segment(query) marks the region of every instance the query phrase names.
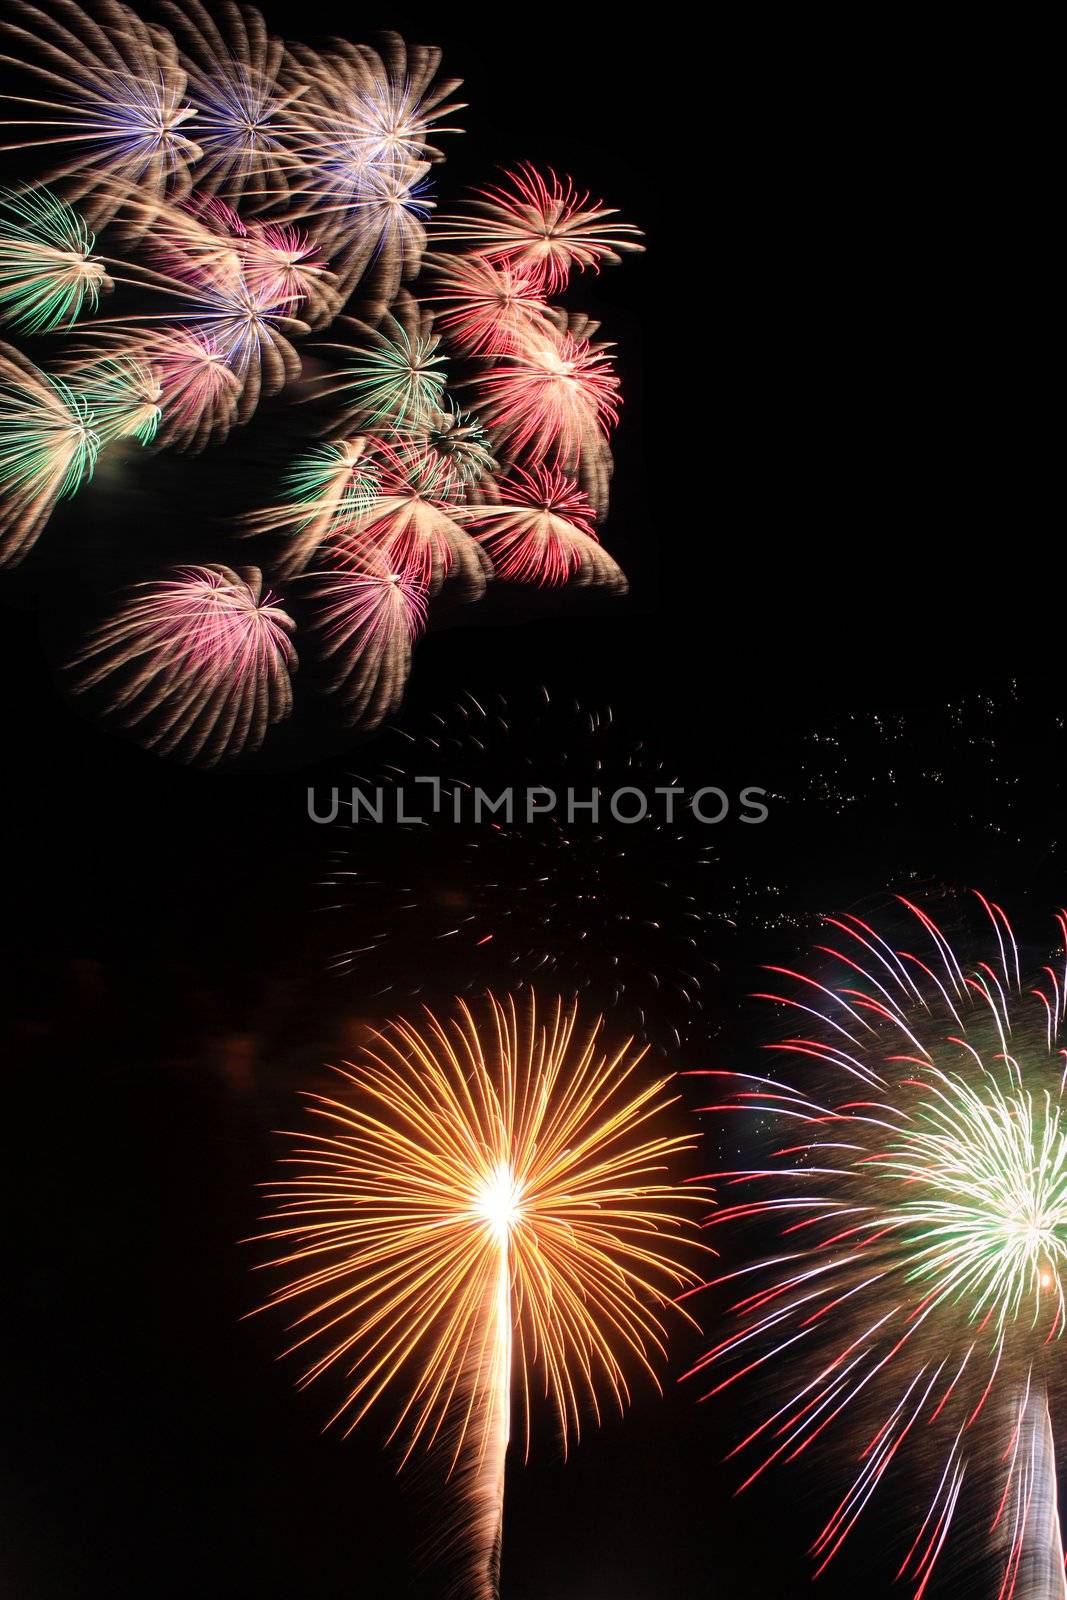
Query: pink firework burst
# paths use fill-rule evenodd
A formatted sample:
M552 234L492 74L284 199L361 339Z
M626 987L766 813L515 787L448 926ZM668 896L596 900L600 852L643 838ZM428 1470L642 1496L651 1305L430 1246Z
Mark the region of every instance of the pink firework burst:
M625 575L595 537L592 506L583 490L557 467L538 465L528 471L516 465L499 485L499 500L492 505L465 507L461 515L473 522L490 552L495 573L502 580L557 585L572 581L580 585L604 585L621 591L627 587Z
M408 574L434 594L448 577L457 583L465 599L478 599L484 591L490 567L488 556L456 519L462 509L451 464L432 451L408 442L395 449L378 440L379 484L373 500L353 518L352 529L365 545L378 547L389 570Z
M332 280L319 247L308 233L291 224L253 221L246 230L241 253L244 279L251 291L266 303L272 303L294 313L301 309L313 324L330 321L337 308L336 297L331 288Z
M476 192L473 204L479 215L474 218L443 218L436 236L459 244L491 261L526 270L545 293L554 294L565 288L572 270L598 269L603 262L618 263L621 252L642 250L640 229L615 219L618 212L577 189L570 178L562 178L550 169L545 175L527 163L505 174L500 184Z
M127 727L138 730L145 745L205 766L260 746L269 726L288 715L292 707L291 673L297 666L292 619L263 587L258 568L235 571L219 564L178 568L172 578L138 585L121 611L96 629L72 665L79 693L105 683L110 688L110 711Z
M428 587L416 572L392 565L385 551L356 537L342 535L332 540L326 552L328 565L313 574L313 592L321 605L317 625L323 656L335 665L329 688L340 698L351 721L370 731L401 704L410 671L412 647L426 626Z
M196 194L177 204L159 206L153 210L151 232L145 244L145 254L159 271L182 287L195 290L237 285L241 279L242 264L241 247L246 234L245 225L234 209L218 197Z
M546 324L546 306L539 276L532 268L493 262L475 255L463 256L441 256L434 259L434 291L426 298L440 303L444 309L434 319L442 335L462 353L470 355L496 355L514 350L544 331Z
M191 328L175 327L154 331L142 337L141 346L159 376L163 418L159 437L172 447L197 451L211 439L224 439L236 415L241 383L226 361L225 352L211 333Z
M585 456L601 454L608 431L617 422L621 400L619 379L612 368L611 356L606 349L549 326L518 349L501 357L498 364L474 381L480 413L496 439L514 456L528 452L535 457L551 456L562 465L573 467Z

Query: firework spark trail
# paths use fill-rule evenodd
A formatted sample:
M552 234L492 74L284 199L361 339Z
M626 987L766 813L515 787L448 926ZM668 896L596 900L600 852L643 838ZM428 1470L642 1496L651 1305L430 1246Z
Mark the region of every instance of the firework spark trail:
M901 1457L914 1469L938 1459L934 1496L898 1571L923 1596L950 1541L962 1493L978 1494L997 1459L1006 1471L990 1533L1000 1561L998 1600L1063 1600L1062 1548L1055 1502L1054 1440L1047 1402L1067 1307L1067 1109L1062 1102L1065 953L1043 967L1036 986L1023 983L1015 935L1002 908L978 895L994 948L968 970L930 913L902 899L921 937L920 951L897 947L859 917L829 918L816 974L782 967L767 969L780 981L764 994L798 1030L767 1047L797 1062L796 1080L715 1070L726 1097L708 1110L745 1113L776 1142L764 1166L704 1176L759 1191L716 1213L712 1225L733 1229L781 1227L783 1248L752 1267L758 1286L732 1302L741 1327L712 1348L687 1377L726 1365L709 1394L784 1361L812 1374L731 1452L754 1455L741 1487L749 1487L773 1462L795 1460L840 1419L859 1430L850 1486L811 1547L818 1573L837 1555L875 1491Z
M304 1353L303 1386L337 1367L345 1373L345 1392L331 1419L351 1431L387 1392L397 1397L391 1438L405 1439L404 1460L420 1445L445 1452L463 1498L458 1521L465 1548L466 1592L493 1600L498 1591L504 1463L511 1431L511 1394L517 1390L529 1449L531 1412L539 1389L555 1413L563 1443L580 1435L583 1410L599 1420L601 1392L623 1410L630 1397L630 1366L653 1377L666 1348L665 1312L698 1277L685 1258L693 1246L691 1208L708 1202L694 1187L671 1181L670 1164L695 1141L662 1130L668 1080L644 1081L629 1043L612 1055L600 1045L598 1020L582 1043L575 1039L577 1015L556 1002L547 1020L490 997L484 1024L464 1005L448 1024L427 1013L423 1029L397 1020L343 1074L347 1087L336 1096L309 1097L324 1132L297 1134L289 1175L268 1185L274 1201L264 1239L281 1252L269 1265L285 1275L268 1304L284 1306L293 1318L291 1351Z
M993 1525L994 1538L1003 1562L1003 1574L996 1600L1064 1600L1067 1590L1057 1496L1055 1448L1047 1387L1030 1372L1010 1397L1005 1409L1005 1425L1010 1442L1003 1454L1005 1481Z

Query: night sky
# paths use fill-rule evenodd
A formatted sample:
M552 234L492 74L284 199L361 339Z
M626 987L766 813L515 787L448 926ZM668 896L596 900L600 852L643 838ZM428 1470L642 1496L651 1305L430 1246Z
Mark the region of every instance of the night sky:
M731 819L681 843L657 905L696 896L701 1009L671 999L655 1038L685 1068L750 1061L767 1026L748 1001L759 963L797 956L821 911L876 910L893 894L983 887L1038 939L1064 896L1065 735L1055 582L1025 550L1035 525L1011 415L972 336L979 291L962 242L974 218L966 172L944 204L935 100L890 139L879 100L816 69L798 85L791 39L727 36L699 48L678 21L651 34L632 22L525 13L521 35L467 13L334 15L311 5L264 7L271 25L294 36L386 24L442 46L471 103L438 182L450 198L500 161L529 158L566 169L647 229L648 254L569 291L618 340L625 399L606 542L632 579L625 601L494 599L434 631L419 647L401 730L451 725L465 697L508 709L507 747L478 760L487 776L583 763L580 721L566 707L612 708L620 767L635 744L696 786L765 787L770 817L756 828ZM418 913L398 911L394 875L416 865L418 890L439 909L478 903L479 858L396 834L320 827L308 820L305 797L396 759L395 733L355 744L308 706L240 771L194 773L143 753L70 702L57 667L86 601L167 554L211 555L206 507L256 466L252 429L211 457L165 461L166 506L146 461L122 490L94 484L0 589L5 706L4 1008L16 1265L9 1283L3 1591L32 1600L135 1596L328 1600L385 1593L436 1600L441 1587L421 1552L438 1513L432 1479L396 1480L383 1411L347 1441L321 1433L328 1395L295 1392L269 1316L252 1318L256 1183L268 1176L297 1101L390 1005L501 980L498 943L436 960ZM736 1500L724 1456L750 1413L745 1399L707 1403L674 1381L703 1345L681 1332L661 1398L640 1387L631 1413L586 1436L565 1467L548 1427L508 1473L503 1600L784 1600L807 1589L806 1547L836 1488L830 1458L811 1455ZM587 1000L628 1032L645 982L641 936L620 934L629 986L620 999L602 957L617 915L646 911L665 865L661 838L636 828L628 864L610 868L588 920L599 949ZM886 1544L900 1532L891 1495L818 1586L825 1596L890 1593ZM589 859L582 834L537 837L559 883L529 919L545 952L574 935L567 852ZM371 883L339 906L330 882L339 858ZM335 960L372 928L386 934L372 966ZM520 848L492 857L490 870L527 892ZM535 735L522 730L544 688L560 718ZM714 1166L736 1136L702 1119ZM573 980L570 946L548 964L564 990Z

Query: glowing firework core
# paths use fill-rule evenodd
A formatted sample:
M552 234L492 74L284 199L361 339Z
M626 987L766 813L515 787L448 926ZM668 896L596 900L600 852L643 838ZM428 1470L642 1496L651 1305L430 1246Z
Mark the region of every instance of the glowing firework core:
M905 1181L907 1197L895 1210L905 1225L919 1223L920 1233L908 1237L914 1277L932 1278L949 1298L969 1297L972 1321L991 1311L1000 1329L1020 1315L1027 1300L1032 1302L1035 1322L1040 1314L1040 1293L1056 1288L1056 1332L1062 1334L1064 1298L1061 1270L1067 1261L1067 1137L1059 1109L1047 1094L1006 1093L993 1084L980 1094L955 1078L934 1073L936 1099L920 1106L916 1121L889 1156L876 1163Z
M480 1186L475 1200L474 1213L488 1224L495 1241L499 1243L506 1241L512 1229L521 1221L522 1213L521 1203L523 1186L508 1162L500 1160Z

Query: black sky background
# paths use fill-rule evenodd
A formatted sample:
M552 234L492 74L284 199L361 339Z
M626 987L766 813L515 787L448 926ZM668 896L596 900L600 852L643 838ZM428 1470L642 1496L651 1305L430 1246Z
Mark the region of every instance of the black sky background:
M442 46L471 103L438 181L443 198L518 157L559 165L647 228L649 253L570 291L619 342L626 396L607 542L632 576L631 596L612 605L493 602L431 635L417 650L410 718L464 693L522 695L538 684L618 709L708 784L763 784L781 797L763 828L726 828L719 853L753 890L750 914L719 934L709 1022L681 1066L754 1049L758 1031L744 1002L757 963L792 953L812 913L880 903L891 888L981 884L1037 922L1067 895L1059 854L1064 762L1057 717L1058 570L1044 548L1017 393L1000 382L988 241L1005 171L976 129L968 143L917 46L902 81L884 55L907 40L843 40L851 65L839 72L821 38L765 25L698 38L677 16L346 13L313 4L265 9L276 29L309 40L334 28L364 39L381 23ZM71 706L54 667L91 597L167 557L215 554L206 505L257 469L252 429L200 463L147 459L120 496L104 482L61 516L25 567L3 581L6 1051L16 1261L6 1367L3 1591L31 1600L133 1596L331 1600L351 1595L438 1596L415 1550L433 1528L434 1498L396 1482L374 1419L348 1442L319 1434L328 1396L295 1393L268 1319L239 1320L257 1299L245 1237L299 1088L315 1087L381 1001L325 971L332 940L321 913L325 832L306 820L306 786L330 786L373 757L332 734L311 701L247 771L195 774L145 755ZM701 1342L682 1334L663 1400L643 1391L626 1419L589 1434L564 1468L550 1437L509 1474L503 1600L785 1599L808 1587L803 1551L833 1488L817 1460L736 1500L723 1458L744 1408L700 1406L672 1381ZM881 1550L895 1524L876 1512L823 1594L888 1593ZM160 472L166 476L168 511L145 518ZM810 742L818 729L840 738L834 756Z

